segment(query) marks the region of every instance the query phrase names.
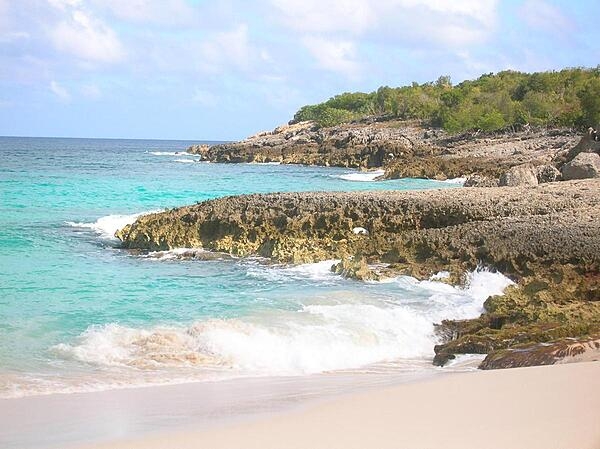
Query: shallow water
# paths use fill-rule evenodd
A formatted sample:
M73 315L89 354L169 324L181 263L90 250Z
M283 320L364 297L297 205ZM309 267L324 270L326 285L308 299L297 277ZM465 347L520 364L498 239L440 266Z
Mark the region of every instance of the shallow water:
M255 260L178 260L173 253L137 257L119 249L112 233L141 213L179 206L221 196L252 192L447 188L457 184L412 179L378 182L370 180L371 176L345 169L267 164L200 164L195 156L182 153L191 142L170 141L89 139L0 138L0 370L0 397L95 390L127 386L249 376L294 375L356 369L394 369L430 358L434 341L433 323L444 317L462 318L477 315L488 293L499 293L508 281L498 274L483 272L473 274L471 286L463 291L439 283L400 278L384 283L359 283L339 278L328 271L332 261L297 267L264 265Z

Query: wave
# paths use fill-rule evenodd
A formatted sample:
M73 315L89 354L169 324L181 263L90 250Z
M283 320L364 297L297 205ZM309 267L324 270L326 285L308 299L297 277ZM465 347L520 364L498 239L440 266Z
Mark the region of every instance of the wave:
M371 364L399 360L431 357L433 347L437 340L433 324L443 319L464 319L478 316L482 311L483 303L488 296L501 293L512 282L501 274L480 270L471 274L465 288L459 288L435 281L419 281L413 278L399 277L387 288L396 287L404 293L405 299L393 301L378 300L374 295L367 299L361 294L344 291L345 298L323 298L301 305L295 310L269 309L233 319L207 319L194 322L187 326L159 325L148 328L135 328L114 323L90 327L73 342L55 345L51 351L59 357L102 367L134 368L138 370L162 370L176 368L192 368L196 370L221 370L229 375L298 375L359 368ZM300 270L302 274L322 273L322 267L305 267Z
M94 222L77 222L69 221L65 222L68 226L92 230L102 238L107 239L115 239L114 235L117 230L121 229L127 225L133 223L139 216L160 212L157 210L153 210L134 214L126 215L117 214L104 216L99 218Z
M246 262L250 265L247 271L247 276L263 279L274 282L285 282L299 279L317 281L329 281L339 279L331 270L332 265L336 264L340 261L333 259L314 263L310 263L292 266L280 266L266 265L258 263Z
M449 184L464 185L467 179L466 177L460 177L456 178L453 178L442 181L441 182Z
M336 176L340 178L349 181L368 182L375 181L379 177L384 175L385 171L383 170L375 170L377 171L362 172L348 173Z
M184 151L176 151L172 152L164 151L152 151L148 153L156 156L194 156L191 154L189 154Z
M190 159L174 159L174 162L183 163L194 163L201 162L200 160Z

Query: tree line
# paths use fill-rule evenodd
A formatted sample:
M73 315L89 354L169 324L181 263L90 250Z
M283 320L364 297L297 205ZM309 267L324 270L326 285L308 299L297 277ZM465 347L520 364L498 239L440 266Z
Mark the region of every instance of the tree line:
M453 134L472 130L495 131L526 124L536 126L594 127L600 123L600 66L593 69L571 68L558 71L527 73L508 70L497 73L484 74L475 80L468 80L454 86L449 76L441 76L434 82L420 84L413 82L410 86L394 87L383 86L371 93L349 92L337 95L320 104L303 106L295 115L292 122L313 120L323 127L327 127L362 119L368 116L384 116L390 119L412 120L417 119L433 126L441 127Z

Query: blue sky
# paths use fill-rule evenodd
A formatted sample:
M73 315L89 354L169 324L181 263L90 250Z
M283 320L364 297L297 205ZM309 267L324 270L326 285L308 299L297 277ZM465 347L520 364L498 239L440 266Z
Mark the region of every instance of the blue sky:
M598 19L600 1L500 0L156 0L0 0L0 135L235 140L288 121L300 106L322 101L344 91L371 91L382 85L394 86L435 80L441 75L450 75L454 83L486 73L509 69L525 71L552 70L577 66L594 67L600 64L600 29Z

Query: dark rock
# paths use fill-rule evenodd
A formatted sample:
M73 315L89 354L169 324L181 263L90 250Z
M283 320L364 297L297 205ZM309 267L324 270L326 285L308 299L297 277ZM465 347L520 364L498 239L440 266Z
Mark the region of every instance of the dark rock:
M597 135L595 130L590 127L587 132L575 146L569 150L564 158L563 162L570 162L581 153L593 153L600 154L600 143L597 139Z
M541 343L524 345L518 348L506 349L490 352L478 368L485 370L494 369L500 369L544 365L550 365L558 363L567 363L579 361L583 361L600 360L600 337L594 336L593 337L577 338L567 338L549 343Z
M450 360L454 360L456 357L454 354L446 352L442 352L435 354L432 363L436 366L444 367Z
M199 248L241 256L256 255L287 263L311 262L360 255L355 261L343 263L338 269L356 278L369 278L368 263L386 263L393 269L425 280L438 271L461 273L481 265L494 267L513 278L518 285L507 288L504 295L488 298L485 302L485 313L477 319L460 322L444 322L438 329L442 343L435 348L438 362L458 353L487 353L529 343L548 342L567 337L581 337L600 332L600 179L541 184L537 186L467 189L447 189L417 192L290 193L245 195L217 199L161 213L142 216L134 223L117 232L125 249L162 250L180 247ZM365 225L369 226L369 235L354 234L353 229Z
M553 182L561 180L562 176L560 172L557 168L552 165L541 165L536 168L536 175L539 183Z

